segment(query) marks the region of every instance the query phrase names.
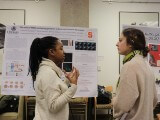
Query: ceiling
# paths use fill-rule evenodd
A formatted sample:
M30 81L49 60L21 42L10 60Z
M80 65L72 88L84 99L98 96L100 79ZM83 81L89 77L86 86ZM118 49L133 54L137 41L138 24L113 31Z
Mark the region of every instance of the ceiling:
M128 4L128 2L135 3L160 3L160 0L101 0L104 2L125 2L123 3L127 2Z
M116 0L119 1L125 1L138 2L160 2L160 0Z
M33 1L37 2L42 1L46 1L44 0L0 0L1 1Z

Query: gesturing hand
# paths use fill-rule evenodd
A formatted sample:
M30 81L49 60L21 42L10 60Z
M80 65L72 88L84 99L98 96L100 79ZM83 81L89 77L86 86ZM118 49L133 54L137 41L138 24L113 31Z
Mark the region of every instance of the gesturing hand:
M77 81L79 76L79 71L74 67L73 67L71 72L69 73L67 73L65 72L66 79L67 77L68 79L70 82L70 83L75 84L77 85Z

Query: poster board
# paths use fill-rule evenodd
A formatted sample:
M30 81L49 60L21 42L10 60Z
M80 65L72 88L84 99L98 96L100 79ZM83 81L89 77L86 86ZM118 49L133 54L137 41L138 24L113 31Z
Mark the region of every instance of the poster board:
M66 53L66 59L62 65L62 68L69 72L71 70L72 66L74 66L80 71L80 75L78 81L78 89L77 89L75 97L93 97L97 96L97 40L97 30L95 29L86 28L64 27L52 27L32 26L7 26L6 29L5 43L4 52L4 56L3 60L6 61L3 63L2 82L2 94L11 95L24 95L31 96L35 95L35 93L33 87L33 83L29 74L28 76L28 67L30 46L33 40L34 39L38 37L50 36L54 36L60 39L61 41L64 45L64 50Z

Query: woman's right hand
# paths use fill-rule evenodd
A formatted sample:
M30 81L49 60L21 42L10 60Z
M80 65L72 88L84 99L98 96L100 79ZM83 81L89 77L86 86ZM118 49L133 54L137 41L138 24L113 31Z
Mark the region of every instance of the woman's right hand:
M70 82L71 83L77 85L77 81L79 76L79 72L74 66L72 70L70 73L67 73L65 72L66 79L67 77Z

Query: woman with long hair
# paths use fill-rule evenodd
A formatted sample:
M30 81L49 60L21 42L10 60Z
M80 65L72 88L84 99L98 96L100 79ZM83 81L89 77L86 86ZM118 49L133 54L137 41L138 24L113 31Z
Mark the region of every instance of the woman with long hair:
M75 68L74 67L70 73L65 73L65 77L64 78L62 70L58 67L64 61L65 57L65 56L62 43L58 38L50 36L46 36L48 37L38 38L34 39L31 45L30 50L29 66L32 78L35 83L36 100L35 115L35 120L68 120L69 114L69 108L68 104L71 99L74 95L77 89L77 80L79 75L79 71Z

